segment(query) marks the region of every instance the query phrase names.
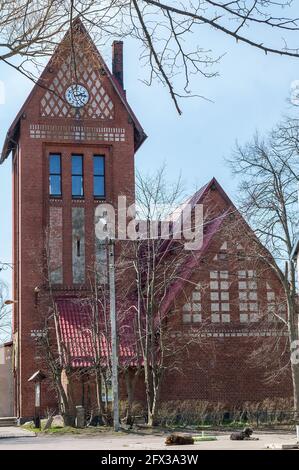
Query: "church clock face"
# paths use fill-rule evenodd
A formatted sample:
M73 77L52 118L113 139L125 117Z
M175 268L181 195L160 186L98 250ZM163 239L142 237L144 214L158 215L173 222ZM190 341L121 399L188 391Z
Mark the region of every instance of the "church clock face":
M65 93L65 97L67 102L73 107L78 108L85 106L88 103L89 99L89 95L88 91L83 85L79 84L72 84L72 85L68 87Z

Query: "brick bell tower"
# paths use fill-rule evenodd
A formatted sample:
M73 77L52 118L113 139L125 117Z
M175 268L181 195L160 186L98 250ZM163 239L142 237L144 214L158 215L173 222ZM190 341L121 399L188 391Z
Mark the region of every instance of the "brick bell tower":
M55 51L47 66L10 127L4 145L0 161L1 163L12 153L13 183L13 283L14 307L13 318L15 393L15 414L19 417L32 417L34 409L33 387L27 380L35 371L42 367L36 346L36 338L41 327L41 318L37 306L39 294L45 284L44 247L48 245L49 277L55 292L62 296L83 288L87 282L87 268L94 258L102 258L101 248L94 235L94 209L100 202L116 204L118 195L126 195L129 203L134 202L134 154L147 137L127 102L123 84L123 43L118 41L113 42L113 61L111 73L80 20L76 20L71 28ZM44 405L52 403L50 396L45 396Z

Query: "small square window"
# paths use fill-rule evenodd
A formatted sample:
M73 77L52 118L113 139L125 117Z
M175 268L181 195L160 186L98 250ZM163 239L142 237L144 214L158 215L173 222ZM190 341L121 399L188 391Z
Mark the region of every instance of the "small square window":
M241 313L240 316L240 322L243 323L248 322L248 314L246 313Z
M191 304L190 303L186 303L183 307L183 311L191 311Z
M230 314L222 314L222 322L226 323L230 322Z
M201 304L199 303L193 303L193 311L196 312L201 311Z
M193 292L192 295L192 299L196 301L197 300L201 300L201 293L199 292Z
M258 315L255 313L251 313L250 316L250 322L257 322L258 320Z
M249 300L257 300L257 292L249 292Z
M245 278L246 276L246 271L245 271L241 270L243 271L238 271L238 276L241 278Z
M218 282L219 281L210 281L210 289L213 290L218 290L219 285Z
M220 278L224 279L228 279L228 271L220 271Z
M222 281L221 284L221 289L224 290L228 290L229 288L229 283L226 281Z
M222 303L221 305L221 309L222 311L226 311L226 312L230 310L230 306L229 303Z
M258 310L258 304L256 303L250 303L249 306L250 311L257 312Z
M183 323L191 323L191 314L183 314Z
M213 323L217 323L220 322L220 315L218 314L212 314L211 316L211 320Z
M212 303L211 306L211 311L214 312L218 312L219 310L219 303Z
M221 300L229 300L229 292L221 292Z
M245 291L243 292L239 292L239 299L245 301L247 300L247 292Z
M247 289L247 283L245 281L241 281L237 284L239 284L239 289L242 290Z
M210 271L210 278L213 279L217 279L218 277L218 272L216 271Z
M211 300L216 301L220 300L219 299L219 293L217 292L211 292L210 295Z
M202 317L201 314L194 314L193 317L193 321L194 323L198 323L202 321Z
M257 289L257 285L256 281L249 281L248 284L248 288L251 290L255 290Z
M270 291L268 292L267 293L267 300L269 301L273 300L271 301L275 300L275 293L271 291Z
M248 304L246 303L240 303L239 306L239 310L242 311L247 311L248 309Z

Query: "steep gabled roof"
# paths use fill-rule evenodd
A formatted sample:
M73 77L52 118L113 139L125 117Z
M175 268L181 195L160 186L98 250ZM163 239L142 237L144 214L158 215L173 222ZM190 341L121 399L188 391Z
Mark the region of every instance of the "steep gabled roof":
M173 285L169 290L163 302L160 313L164 317L172 307L176 298L178 298L185 284L190 278L197 267L199 262L208 251L209 247L217 233L221 230L225 221L232 214L237 214L237 215L245 230L252 232L253 237L262 250L265 257L272 259L272 256L268 249L263 246L247 222L240 213L214 176L208 183L201 188L181 206L181 211L188 202L193 207L197 204L204 204L204 200L210 189L216 189L227 203L227 209L213 218L205 224L205 228L203 236L203 244L200 250L194 250L186 260L182 268L179 278L175 281ZM170 249L172 241L171 239L164 248L165 252Z
M226 217L231 211L229 208L227 211L208 223L205 228L206 228L203 239L203 243L201 249L192 251L192 252L182 267L179 278L177 279L169 290L167 295L166 295L161 307L161 315L165 316L173 304L176 298L180 293L184 287L185 283L188 282L199 262L207 252L210 245L214 237L221 228Z
M193 207L197 204L198 204L202 203L209 190L213 189L217 189L217 190L229 206L235 207L233 203L215 177L213 177L207 184L202 187L189 198L187 200L185 204L189 204Z
M180 217L182 212L187 205L190 204L192 209L198 204L203 204L206 197L211 189L218 191L227 204L227 208L225 211L206 223L204 228L203 239L203 243L201 249L192 251L182 267L179 279L176 280L166 296L162 305L161 310L162 316L166 314L173 304L176 298L184 287L185 283L189 280L192 275L193 271L198 265L199 262L208 250L209 247L214 237L221 228L225 219L232 212L238 211L237 210L232 201L220 185L214 176L208 183L203 186L185 201L175 212L178 218ZM167 251L171 251L171 246L174 240L169 240L164 244L162 244L163 249L167 255Z
M79 18L73 21L73 28L77 28L83 33L90 44L94 52L97 56L103 68L115 91L128 113L133 122L134 128L135 152L140 147L147 137L139 121L127 101L125 92L110 71L110 70L104 60L91 38L88 32ZM17 144L20 124L20 120L25 111L26 108L39 87L44 87L43 83L47 69L50 67L54 57L61 46L69 35L70 33L70 29L64 37L61 42L56 48L52 56L38 80L35 84L27 98L17 114L8 131L5 139L0 158L0 164L2 164Z

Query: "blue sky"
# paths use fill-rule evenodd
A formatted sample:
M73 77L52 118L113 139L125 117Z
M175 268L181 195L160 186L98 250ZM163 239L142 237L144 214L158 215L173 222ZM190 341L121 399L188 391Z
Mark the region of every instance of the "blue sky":
M264 54L245 45L237 44L231 38L224 38L220 34L212 37L207 34L205 41L211 40L211 45L219 54L226 53L217 68L221 76L213 79L196 78L196 91L214 101L213 103L196 98L183 100L181 104L183 111L182 117L177 114L166 89L158 84L148 87L142 83L143 69L139 61L139 51L135 43L129 40L125 41L125 85L129 102L143 126L148 138L136 155L136 166L139 170L147 172L154 171L165 161L170 180L175 179L181 171L187 193L192 192L195 188L204 184L214 175L232 199L237 200L237 181L232 179L230 172L224 161L224 157L229 156L237 139L241 143L250 139L257 129L262 133L267 132L291 108L287 102L292 81L299 79L299 60L290 58ZM0 105L0 137L1 147L8 128L32 87L32 82L0 62L0 76L5 88L5 103ZM9 159L0 169L0 260L11 262L11 162ZM0 277L10 283L11 273L1 272ZM102 52L110 66L109 50L106 46Z

